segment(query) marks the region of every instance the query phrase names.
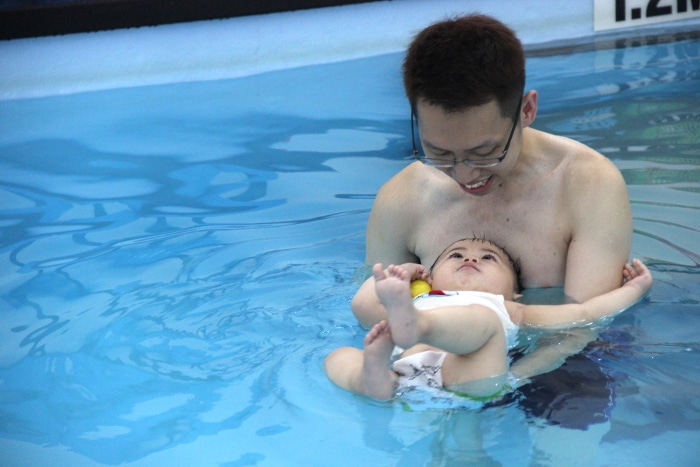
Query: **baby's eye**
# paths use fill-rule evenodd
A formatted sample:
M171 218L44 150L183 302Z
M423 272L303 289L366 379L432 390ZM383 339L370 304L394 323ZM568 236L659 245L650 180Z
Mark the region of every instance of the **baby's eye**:
M482 256L482 259L487 260L496 260L496 257L494 255L490 254L486 254Z
M449 257L450 259L455 258L459 259L463 258L463 256L462 254L457 252L453 252Z

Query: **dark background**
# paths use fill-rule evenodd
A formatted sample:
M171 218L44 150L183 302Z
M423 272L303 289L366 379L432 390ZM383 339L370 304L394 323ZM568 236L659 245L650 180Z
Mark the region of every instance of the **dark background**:
M372 0L23 0L0 0L0 39L11 39L145 26L262 14L369 2Z

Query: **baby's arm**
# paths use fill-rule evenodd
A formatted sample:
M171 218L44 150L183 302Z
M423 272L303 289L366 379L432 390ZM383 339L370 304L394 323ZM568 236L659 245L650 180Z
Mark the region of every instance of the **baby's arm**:
M381 321L387 319L387 313L385 308L381 303L376 293L374 276L370 276L360 287L353 298L351 304L351 308L355 316L363 327L370 328ZM407 271L411 277L411 281L420 279L430 281L428 269L423 265L416 263L405 263L400 266Z
M604 294L592 298L580 304L546 305L525 305L513 302L506 302L506 306L513 321L518 324L524 324L538 326L561 327L580 325L593 322L601 318L615 314L631 306L642 298L649 290L653 282L651 274L644 264L635 258L631 265L626 265L623 271L624 283L621 287Z

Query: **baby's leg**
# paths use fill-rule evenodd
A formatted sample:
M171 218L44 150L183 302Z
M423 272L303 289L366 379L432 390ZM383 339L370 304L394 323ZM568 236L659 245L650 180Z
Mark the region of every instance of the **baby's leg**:
M361 381L363 386L363 393L369 397L379 400L384 400L392 398L396 389L397 379L397 375L390 369L391 359L391 355L394 348L394 344L390 330L389 325L386 321L381 321L370 330L365 337L364 342L364 358Z
M410 291L410 277L407 271L399 266L391 265L384 271L380 265L375 265L373 271L377 296L386 309L393 339L396 344L404 348L408 348L419 342L422 334L417 318Z
M507 352L505 338L505 332L502 327L498 332L478 349L468 354L462 354L448 353L443 363L442 370L443 383L446 388L474 396L485 396L493 394L502 388L505 383L505 378L508 368Z
M494 311L482 305L464 305L446 306L425 310L416 310L410 292L410 278L408 272L398 266L389 266L384 272L379 264L373 268L377 296L386 309L394 342L401 347L408 348L418 343L424 343L455 354L466 355L477 351L495 339L502 341L503 330L500 320Z
M324 364L327 375L332 382L342 388L350 391L380 400L392 399L395 389L397 376L390 368L392 351L394 346L388 326L384 320L373 327L366 335L364 341L365 350L349 347L343 347L335 350L326 358Z

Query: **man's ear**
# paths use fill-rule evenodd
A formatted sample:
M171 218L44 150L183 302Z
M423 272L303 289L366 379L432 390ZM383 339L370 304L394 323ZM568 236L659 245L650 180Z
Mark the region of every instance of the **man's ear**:
M537 113L538 103L538 95L536 90L530 90L524 95L523 100L521 112L521 122L523 128L528 127L535 121Z

